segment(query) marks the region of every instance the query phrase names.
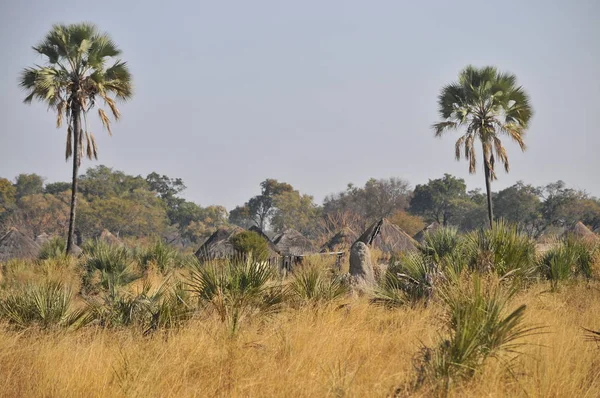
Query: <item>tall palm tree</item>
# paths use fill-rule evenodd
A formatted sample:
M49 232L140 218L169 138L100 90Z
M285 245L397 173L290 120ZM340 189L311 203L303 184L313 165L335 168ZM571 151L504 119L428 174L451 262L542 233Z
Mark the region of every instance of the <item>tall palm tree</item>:
M67 123L66 160L73 156L72 189L69 226L67 244L67 253L72 252L74 245L73 239L77 204L77 185L78 173L84 151L88 158L97 158L97 147L94 135L88 130L87 115L101 99L116 121L121 115L116 105L115 99L127 100L132 94L131 76L126 63L117 58L121 52L107 34L99 32L94 25L86 23L68 25L54 25L44 39L33 49L44 57L45 65L24 69L20 77L20 86L26 90L27 95L23 102L30 103L35 99L47 104L57 114L56 125L59 129L65 118ZM98 115L103 125L111 136L110 120L104 109L98 107Z
M509 169L509 162L506 150L499 136L506 135L519 145L523 152L526 148L524 136L533 112L528 96L521 86L517 86L516 76L509 73L501 73L494 67L489 66L481 68L468 66L459 73L458 82L451 83L442 89L438 99L439 113L442 121L433 125L437 138L449 130L463 130L464 134L455 142L455 158L460 161L462 154L469 163L469 172L473 174L476 170L476 158L475 141L479 140L482 146L483 159L490 227L493 223L493 212L491 192L491 182L496 179L495 166L496 159L502 162L507 173Z

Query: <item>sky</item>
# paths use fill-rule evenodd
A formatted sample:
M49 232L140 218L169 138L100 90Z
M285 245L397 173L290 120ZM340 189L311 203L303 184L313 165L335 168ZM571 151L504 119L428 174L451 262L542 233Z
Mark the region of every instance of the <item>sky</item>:
M128 62L134 78L135 96L119 106L123 118L114 124L110 138L94 116L89 122L99 144L99 161L84 161L83 168L103 164L136 176L156 172L183 179L187 187L184 197L201 205L221 204L230 209L260 192L259 183L269 177L284 181L321 202L326 195L344 190L349 182L362 186L369 178L402 177L415 186L448 173L466 179L469 189L485 188L482 170L470 177L466 161L454 161L455 132L436 140L430 126L438 120L436 99L442 87L456 79L462 67L492 65L515 74L530 96L535 112L526 139L528 150L522 154L515 144L507 144L512 172L500 172L492 189L499 190L521 180L539 186L561 179L570 186L600 197L598 116L600 108L600 3L596 0L552 1L360 1L164 1L4 0L0 6L0 177L12 179L20 173L38 173L49 182L69 181L71 165L64 160L65 129L55 129L55 117L43 104L23 105L24 94L16 83L21 69L44 61L32 49L55 23L92 22L111 35L123 51L122 59Z

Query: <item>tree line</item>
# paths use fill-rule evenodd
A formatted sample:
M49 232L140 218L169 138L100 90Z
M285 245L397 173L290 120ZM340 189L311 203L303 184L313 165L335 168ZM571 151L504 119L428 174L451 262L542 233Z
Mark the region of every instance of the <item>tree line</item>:
M448 174L411 188L409 182L401 178L370 179L361 186L349 184L345 190L328 196L319 205L311 195L297 191L291 184L268 178L260 184L260 193L229 211L223 206L215 205L203 207L180 196L186 188L183 180L152 172L146 176L135 176L100 165L89 169L79 177L79 210L74 229L76 242L96 237L105 229L122 237L139 238L158 236L183 246L200 244L218 228L235 225L247 228L255 226L275 234L291 227L316 240L326 239L346 227L359 233L377 219L386 217L412 236L431 222L455 226L464 231L480 228L488 220L486 195L479 190L468 190L464 180ZM581 221L594 230L600 229L600 201L584 192L570 188L561 180L539 187L521 182L492 194L495 216L515 224L534 238ZM34 237L43 233L61 236L68 229L71 182L46 182L38 174L21 174L12 180L0 177L0 233L14 226Z

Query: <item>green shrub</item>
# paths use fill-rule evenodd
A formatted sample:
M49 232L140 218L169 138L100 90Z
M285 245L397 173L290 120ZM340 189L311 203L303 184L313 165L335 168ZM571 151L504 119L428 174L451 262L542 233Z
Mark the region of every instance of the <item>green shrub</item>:
M290 293L293 300L300 304L312 304L329 302L340 298L347 294L348 290L348 285L343 280L341 276L334 275L326 269L317 265L299 267L295 270L289 285Z
M148 268L150 264L154 264L161 273L165 274L176 267L180 264L179 254L177 250L171 246L159 239L156 239L152 245L139 251L136 256L138 259L139 263L144 269Z
M128 284L135 280L139 279L141 275L136 269L136 264L127 248L120 246L114 246L98 240L85 244L83 250L83 263L86 274L84 277L84 286L88 289L95 289L95 276L99 275L97 284L104 289L114 289Z
M60 282L46 281L38 285L30 284L21 289L10 292L7 296L0 300L0 315L11 324L19 328L25 328L36 325L42 328L47 328L55 326L66 327L81 325L86 322L86 311L72 310L72 292Z
M483 271L485 272L490 271L494 272L501 276L508 274L517 274L524 278L531 277L536 270L535 263L535 242L526 235L519 233L517 226L512 226L502 221L494 222L493 228L480 230L467 235L466 238L466 254L468 258L469 265L472 270Z
M246 318L254 314L268 314L279 309L284 294L282 286L275 279L276 274L271 266L265 262L256 261L249 257L245 259L236 258L223 261L213 261L195 267L192 272L188 287L191 292L205 309L214 310L218 315L221 321L229 324L232 333L236 332L241 322Z
M258 261L266 261L269 257L269 249L268 242L259 234L253 231L244 231L238 234L237 234L231 238L231 242L236 252L242 255L252 255L253 258Z
M553 289L556 289L560 283L572 277L578 276L582 276L588 279L592 277L592 266L594 262L597 250L595 246L583 241L571 237L559 242L557 246L549 250L543 255L539 261L539 267L544 277L550 281Z
M61 258L66 256L66 243L64 239L60 237L54 237L49 240L42 245L39 256L39 259L44 260L50 259Z

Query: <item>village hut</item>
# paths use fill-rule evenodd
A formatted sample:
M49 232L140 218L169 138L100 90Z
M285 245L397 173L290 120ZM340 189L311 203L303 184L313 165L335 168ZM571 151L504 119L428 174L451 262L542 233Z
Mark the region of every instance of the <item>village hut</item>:
M305 237L299 232L293 229L287 229L277 236L273 242L283 256L303 256L309 254L315 253L316 251L311 241Z
M110 245L118 246L122 246L124 245L122 241L116 236L106 229L104 229L100 235L99 240L104 242Z
M334 235L321 247L320 252L323 253L331 253L344 252L348 251L359 235L347 226Z
M35 258L39 255L40 247L35 241L15 228L11 228L0 240L0 262L4 262L13 259L28 259Z
M416 250L418 243L404 231L397 226L386 219L382 218L371 225L357 240L362 242L371 248L376 249L384 253L389 254Z
M435 231L443 227L439 224L440 223L434 222L430 224L413 236L413 239L419 243L423 243L426 235Z
M579 239L591 242L597 242L599 239L599 237L580 221L574 225L566 230L562 235L563 238L569 237L573 237Z
M237 254L233 245L232 238L245 230L237 226L229 229L221 228L219 229L212 234L195 253L196 257L202 260L229 258L233 257ZM280 255L270 243L269 248L269 258L276 258ZM269 242L268 237L266 239L268 244Z

